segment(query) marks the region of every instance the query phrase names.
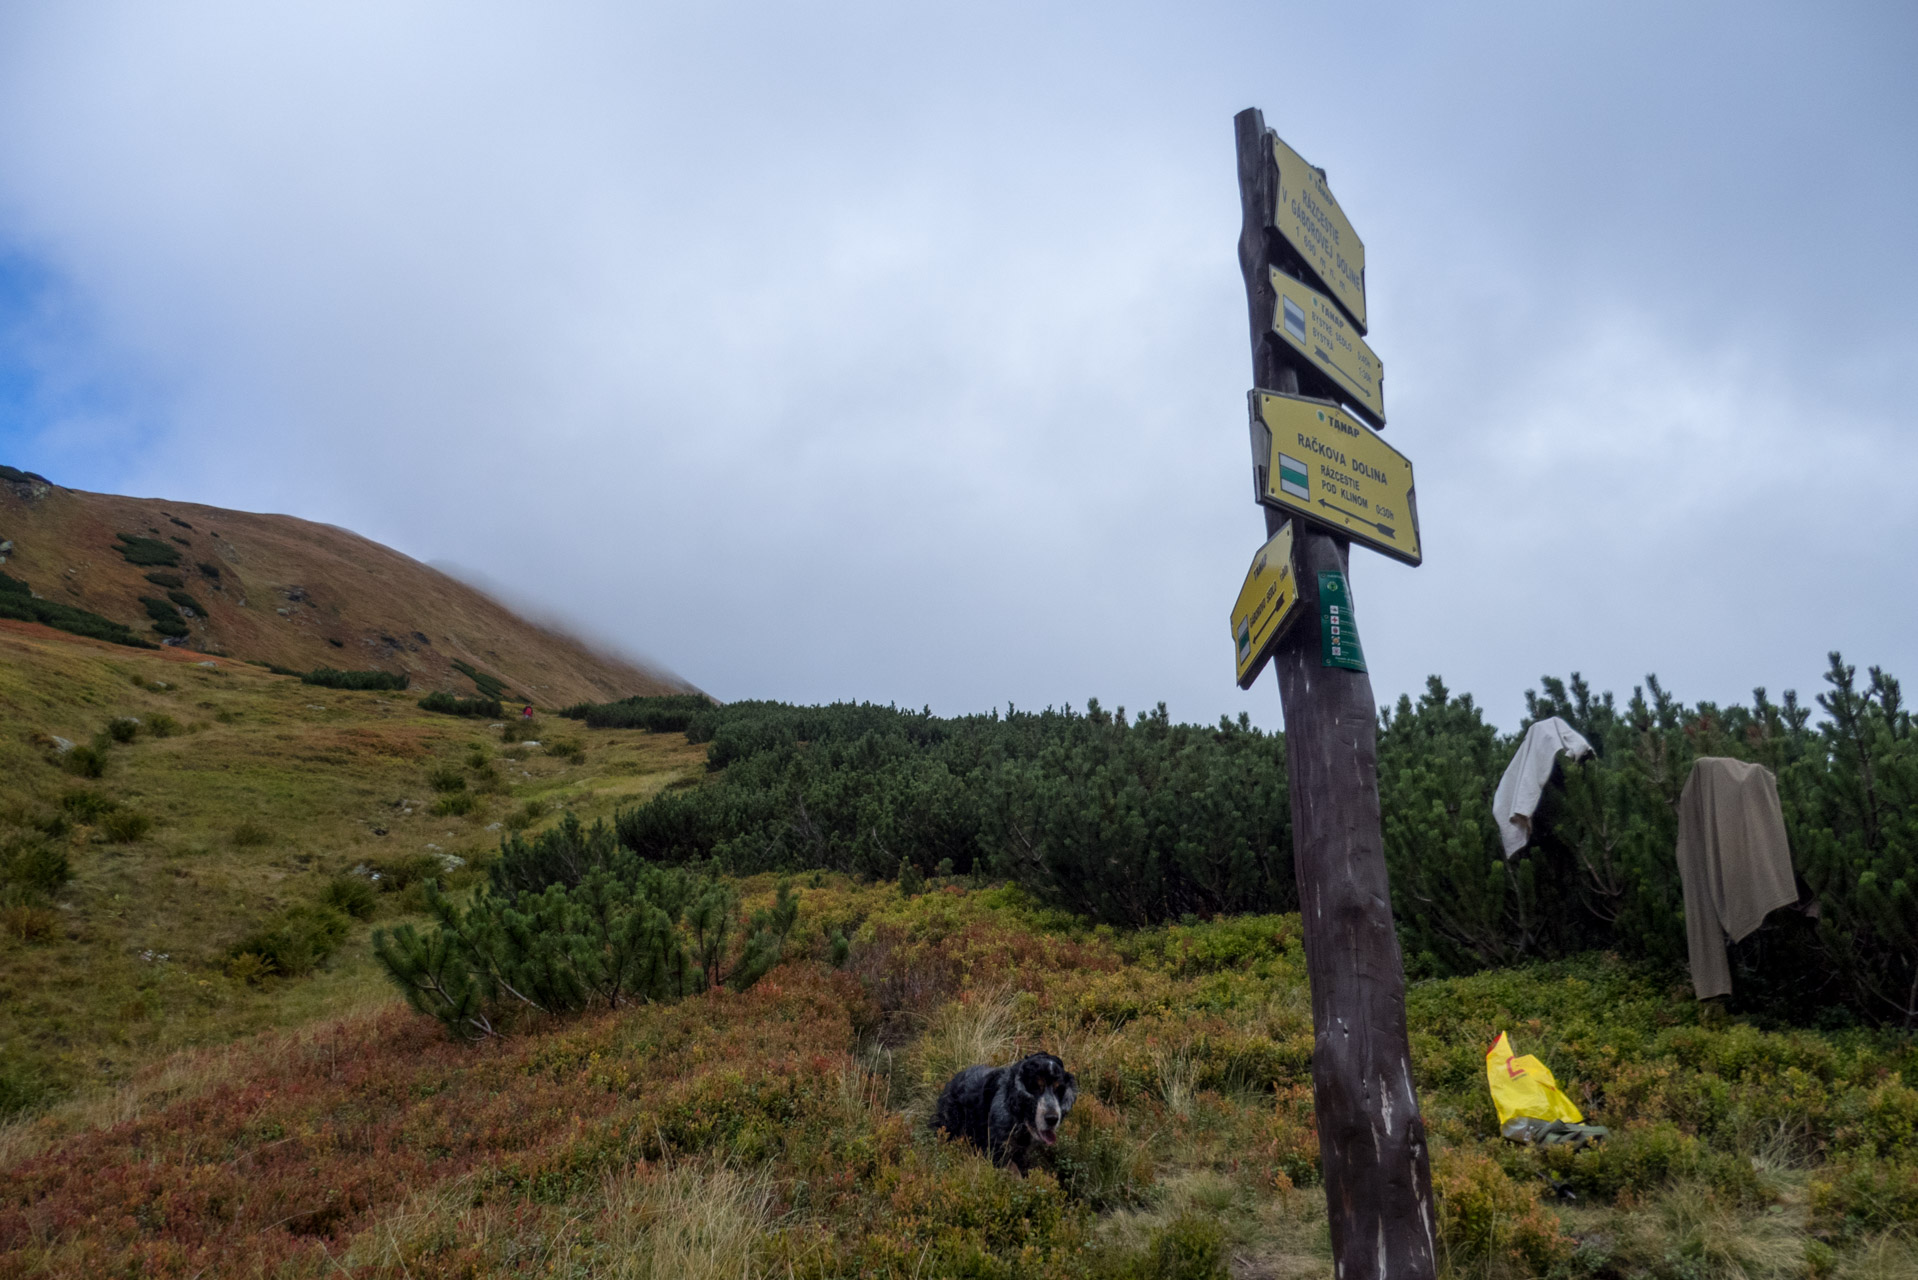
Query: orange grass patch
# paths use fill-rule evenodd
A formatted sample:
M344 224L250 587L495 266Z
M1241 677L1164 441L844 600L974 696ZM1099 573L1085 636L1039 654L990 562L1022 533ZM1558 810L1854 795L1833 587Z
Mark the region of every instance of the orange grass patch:
M742 996L721 992L668 1007L646 1007L575 1022L560 1031L473 1048L448 1042L435 1023L400 1011L332 1023L284 1043L278 1053L241 1065L220 1083L134 1120L59 1142L0 1175L0 1274L179 1276L257 1274L306 1263L325 1266L363 1230L435 1187L469 1177L472 1205L503 1197L536 1204L565 1197L649 1156L708 1152L763 1156L781 1146L803 1114L824 1111L852 1039L847 978L814 966L787 966ZM854 1142L818 1147L827 1181L872 1165Z

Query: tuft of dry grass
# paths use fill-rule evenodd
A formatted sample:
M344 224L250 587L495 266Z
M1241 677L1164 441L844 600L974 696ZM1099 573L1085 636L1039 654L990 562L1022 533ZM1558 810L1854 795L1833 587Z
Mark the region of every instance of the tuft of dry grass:
M1189 1115L1194 1094L1194 1069L1188 1045L1174 1050L1156 1048L1153 1054L1159 1097L1172 1114L1182 1117Z
M766 1273L762 1258L773 1217L774 1192L766 1171L746 1172L727 1165L687 1161L626 1170L609 1178L605 1187L603 1232L610 1248L609 1266L597 1273L618 1280L752 1280Z
M273 841L273 833L264 823L249 819L240 822L232 829L230 837L232 844L237 848L246 849L263 847Z
M1653 1209L1637 1216L1638 1245L1646 1254L1660 1256L1666 1270L1678 1270L1702 1280L1792 1280L1806 1271L1805 1236L1781 1215L1748 1215L1727 1206L1706 1187L1682 1182L1671 1189Z
M1918 1280L1918 1227L1905 1231L1889 1231L1867 1238L1833 1270L1834 1280Z
M46 908L25 904L16 904L0 908L0 931L23 942L31 943L44 942L52 938L58 923L55 914Z
M913 1051L914 1081L927 1109L945 1083L959 1070L977 1064L1002 1065L1013 1057L1021 1028L1021 996L1016 990L1005 986L966 992L959 999L944 1004L932 1015Z

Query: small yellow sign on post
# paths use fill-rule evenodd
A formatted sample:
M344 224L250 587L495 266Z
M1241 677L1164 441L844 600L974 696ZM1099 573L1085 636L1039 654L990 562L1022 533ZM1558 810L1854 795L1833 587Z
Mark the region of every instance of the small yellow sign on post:
M1272 331L1332 380L1377 427L1385 425L1385 413L1382 394L1383 365L1356 328L1330 298L1276 268L1268 268L1276 299Z
M1335 299L1349 313L1361 335L1368 329L1365 289L1365 253L1363 244L1328 187L1322 172L1305 161L1273 132L1268 131L1278 175L1273 225Z
M1249 688L1262 669L1275 643L1293 617L1299 598L1293 563L1293 526L1288 522L1256 553L1231 614L1238 683L1242 688Z
M1422 559L1412 464L1376 433L1332 402L1255 389L1249 394L1255 482L1260 502L1308 517L1396 559L1418 566Z

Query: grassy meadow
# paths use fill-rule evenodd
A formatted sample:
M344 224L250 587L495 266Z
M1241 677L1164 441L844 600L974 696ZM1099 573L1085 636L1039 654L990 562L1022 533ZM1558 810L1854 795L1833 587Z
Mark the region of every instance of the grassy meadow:
M546 828L569 810L589 820L704 775L705 753L678 735L543 721L537 749L504 740L514 731L420 712L407 695L321 690L238 663L218 666L0 630L0 839L64 851L73 878L45 899L11 902L0 942L0 1051L19 1110L0 1132L0 1276L787 1277L1331 1277L1312 1111L1310 1014L1297 916L1241 914L1140 929L1093 926L1001 884L934 876L918 891L826 872L794 876L800 914L781 965L752 987L550 1021L469 1046L403 1004L371 960L370 930L418 915L429 877L457 891L475 880L508 830ZM1414 1062L1432 1142L1444 1271L1449 1277L1716 1280L1918 1280L1918 1045L1893 1031L1809 1031L1737 1020L1692 1000L1682 973L1591 952L1570 960L1413 983L1408 996ZM926 1132L925 1117L950 1071L1043 1049L1062 1055L1081 1092L1059 1146L1024 1180ZM1612 1140L1593 1152L1542 1155L1498 1140L1482 1055L1500 1029L1544 1061ZM323 907L351 925L301 973L263 970L242 944ZM54 736L91 749L102 734L100 777L74 774ZM769 873L739 882L747 907L770 904L781 881ZM121 743L110 725L129 716L142 723Z
M703 754L676 738L626 732L596 734L584 755L556 754L584 742L578 726L552 718L522 730L530 738L555 730L536 747L508 743L488 723L431 715L414 706L418 695L321 689L247 664L180 651L133 651L0 623L0 754L0 846L49 845L66 857L72 881L54 895L0 903L0 1100L39 1101L123 1084L155 1055L393 999L365 940L381 921L421 909L415 882L432 873L460 885L506 830L570 810L593 819L703 770ZM297 980L250 981L232 965L228 949L285 915L325 901L332 884L359 868L383 872L366 918L343 912L352 930L330 961ZM57 738L99 758L100 777L77 774ZM110 730L137 720L124 744Z

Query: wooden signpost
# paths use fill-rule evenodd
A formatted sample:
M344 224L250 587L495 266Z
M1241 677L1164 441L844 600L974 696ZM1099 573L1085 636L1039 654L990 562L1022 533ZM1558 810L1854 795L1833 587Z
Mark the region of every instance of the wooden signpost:
M1258 479L1268 538L1292 530L1291 569L1300 604L1270 646L1284 712L1295 857L1314 1021L1315 1110L1337 1280L1430 1280L1435 1274L1434 1219L1425 1132L1410 1071L1402 960L1393 924L1381 832L1377 779L1376 706L1358 641L1347 565L1350 538L1416 563L1420 556L1408 461L1401 481L1383 465L1378 480L1345 465L1331 482L1363 494L1404 492L1407 518L1352 525L1309 504L1272 473L1278 451L1308 465L1301 488L1329 497L1306 457L1281 449L1283 426L1273 425L1266 475ZM1238 252L1247 290L1254 373L1254 410L1269 424L1290 412L1303 383L1382 425L1384 407L1327 372L1341 358L1323 344L1287 331L1283 298L1311 296L1344 321L1353 352L1370 349L1357 341L1366 323L1363 249L1324 180L1265 127L1261 112L1247 109L1235 118L1243 222ZM1321 293L1299 282L1308 273L1333 292Z

